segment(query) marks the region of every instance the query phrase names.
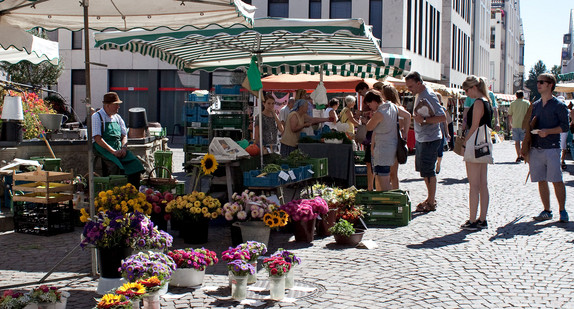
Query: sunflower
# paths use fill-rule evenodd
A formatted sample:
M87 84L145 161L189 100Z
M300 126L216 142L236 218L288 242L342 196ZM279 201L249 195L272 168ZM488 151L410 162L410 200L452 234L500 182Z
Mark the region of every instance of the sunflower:
M129 296L134 297L132 296L137 296L142 295L146 293L146 287L139 283L135 283L129 282L121 286L116 292L118 294Z
M217 169L218 165L218 164L215 158L212 154L207 153L203 158L201 161L201 165L203 172L207 175L211 174Z

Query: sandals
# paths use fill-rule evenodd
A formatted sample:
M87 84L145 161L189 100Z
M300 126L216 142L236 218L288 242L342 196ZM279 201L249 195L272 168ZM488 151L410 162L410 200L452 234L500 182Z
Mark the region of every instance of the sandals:
M436 211L437 204L436 201L432 204L431 204L427 201L422 201L424 202L419 203L416 208L415 211L418 212L427 212Z

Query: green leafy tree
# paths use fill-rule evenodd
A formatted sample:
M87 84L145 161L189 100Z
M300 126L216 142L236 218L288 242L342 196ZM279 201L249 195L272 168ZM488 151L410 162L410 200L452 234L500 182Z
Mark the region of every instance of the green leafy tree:
M60 59L59 65L53 65L46 61L36 65L26 61L22 61L16 64L12 64L5 62L0 62L0 69L6 72L9 76L11 81L29 85L39 88L51 85L55 85L64 68L63 63ZM37 30L32 32L33 34L42 38L47 39L45 32L38 32Z
M557 76L561 74L561 66L557 65L554 65L551 69L550 73L551 72L554 76L555 75L556 79L557 78L559 77Z
M540 74L545 73L549 72L548 71L544 63L540 60L533 66L529 72L529 76L525 84L526 88L531 91L530 92L530 98L533 102L534 101L540 98L540 94L537 90L537 78Z

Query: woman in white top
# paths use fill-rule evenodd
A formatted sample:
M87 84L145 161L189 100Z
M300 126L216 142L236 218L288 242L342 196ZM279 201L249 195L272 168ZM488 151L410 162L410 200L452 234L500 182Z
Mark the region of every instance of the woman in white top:
M337 111L339 106L339 102L338 99L334 98L329 101L328 106L324 112L323 117L326 118L332 119L333 121L326 122L325 125L332 129L334 129L338 120L338 117L336 111Z

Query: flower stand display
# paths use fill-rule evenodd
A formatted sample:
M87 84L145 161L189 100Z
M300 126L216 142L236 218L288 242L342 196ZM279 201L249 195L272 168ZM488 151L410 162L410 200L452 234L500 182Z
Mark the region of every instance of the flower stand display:
M168 252L168 256L173 259L177 266L177 267L170 280L170 286L181 287L198 287L202 285L204 279L206 267L214 265L218 262L218 259L215 252L209 250L204 248L198 249L187 248L185 249L177 249Z

